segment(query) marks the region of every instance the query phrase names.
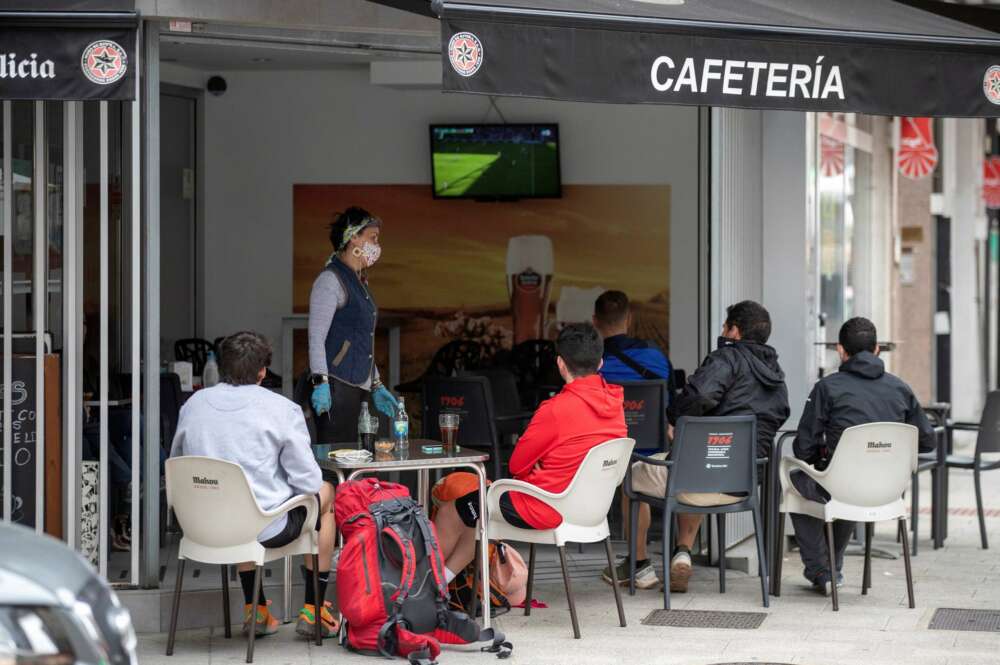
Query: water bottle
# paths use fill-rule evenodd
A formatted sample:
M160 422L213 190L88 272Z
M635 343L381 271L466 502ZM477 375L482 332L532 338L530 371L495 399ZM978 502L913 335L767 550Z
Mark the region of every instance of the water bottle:
M202 381L203 387L211 387L219 383L219 369L214 352L209 351L206 363L203 369Z
M398 398L398 406L393 423L393 430L396 441L397 450L403 451L408 450L409 444L409 419L405 408L404 397Z
M363 401L361 404L361 409L358 420L358 431L359 435L358 444L359 449L368 451L374 453L374 444L377 432L372 428L373 420L370 416L368 408L368 403Z

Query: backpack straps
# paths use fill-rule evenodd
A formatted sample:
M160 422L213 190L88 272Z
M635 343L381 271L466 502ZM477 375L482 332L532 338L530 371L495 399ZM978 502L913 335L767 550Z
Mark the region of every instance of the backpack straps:
M628 355L614 344L610 344L606 349L608 353L620 361L634 371L644 380L665 380L665 377L658 375L642 365Z

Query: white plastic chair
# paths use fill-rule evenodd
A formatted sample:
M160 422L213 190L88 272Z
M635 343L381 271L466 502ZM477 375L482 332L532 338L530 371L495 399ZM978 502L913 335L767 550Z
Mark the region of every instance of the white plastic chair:
M779 470L782 493L782 503L779 516L779 543L783 542L785 513L803 514L825 521L831 572L836 570L832 521L839 519L865 523L866 539L862 594L866 595L871 583L871 544L874 522L897 520L903 551L910 609L915 607L909 547L906 526L906 506L902 497L918 464L918 429L908 424L880 422L854 426L844 430L828 467L821 472L799 459L782 457ZM803 498L792 484L790 474L799 470L812 478L829 493L831 500L824 504ZM839 610L835 574L831 582L833 611ZM777 581L781 578L781 554L777 553Z
M166 460L165 467L167 501L183 531L178 553L178 566L166 655L172 655L173 651L185 562L189 559L205 563L221 565L226 639L231 637L228 585L228 566L251 561L256 564L253 599L253 608L257 606L262 566L266 563L294 555L313 555L313 570L318 570L318 534L315 528L319 512L316 495L299 495L268 511L263 510L257 502L243 469L236 463L209 457L185 456ZM281 516L300 506L305 507L307 512L302 533L299 538L282 548L265 549L257 539L262 530ZM249 631L246 663L253 662L255 630ZM320 621L316 620L315 644L321 645ZM318 597L318 585L314 574L314 594Z
M564 547L567 542L586 543L604 541L606 552L614 583L613 587L621 627L627 626L616 576L607 516L616 489L624 478L635 441L627 437L608 441L593 448L587 454L572 481L562 493L554 494L540 489L526 482L509 479L496 480L487 492L488 533L491 538L530 543L525 615L530 615L536 544L554 545L558 548L575 639L581 637ZM562 516L563 522L552 530L533 530L514 527L505 521L499 507L500 496L509 491L521 492L548 504Z

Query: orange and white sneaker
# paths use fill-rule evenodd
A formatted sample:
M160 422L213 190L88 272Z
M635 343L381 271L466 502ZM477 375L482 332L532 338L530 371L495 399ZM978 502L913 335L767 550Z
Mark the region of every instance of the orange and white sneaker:
M258 605L255 620L255 634L257 637L274 634L279 630L280 622L269 612L270 601L265 605ZM247 603L244 608L243 634L248 636L252 619L252 606Z
M305 604L300 611L296 627L296 632L301 635L310 638L314 637L316 614L314 604ZM320 629L322 638L327 638L334 637L338 634L340 625L338 620L334 617L331 611L332 605L331 601L326 601L323 606L321 614L321 625Z

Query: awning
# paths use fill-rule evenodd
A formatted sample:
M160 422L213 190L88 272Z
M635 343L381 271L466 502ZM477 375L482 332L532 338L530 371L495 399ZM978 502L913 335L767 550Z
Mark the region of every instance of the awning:
M445 91L598 102L678 104L789 110L859 112L890 115L967 117L1000 115L1000 35L891 0L578 0L571 2L554 0L376 0L384 4L441 17Z

